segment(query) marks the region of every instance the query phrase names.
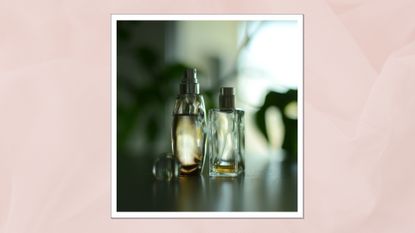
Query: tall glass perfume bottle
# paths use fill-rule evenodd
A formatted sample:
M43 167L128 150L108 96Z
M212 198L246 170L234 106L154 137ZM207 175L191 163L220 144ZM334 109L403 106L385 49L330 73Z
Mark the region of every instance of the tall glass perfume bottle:
M196 175L200 174L204 157L206 140L205 125L206 120L205 107L203 96L199 93L199 84L197 78L197 69L187 69L180 84L180 91L175 103L173 114L173 121L171 133L172 139L172 147L174 155L180 164L179 176Z
M209 141L208 145L209 163L209 176L228 176L230 177L237 176L243 173L245 168L244 159L244 111L239 109L235 109L235 89L231 87L224 87L220 89L219 102L219 109L213 109L209 110L209 116L208 120L209 128Z

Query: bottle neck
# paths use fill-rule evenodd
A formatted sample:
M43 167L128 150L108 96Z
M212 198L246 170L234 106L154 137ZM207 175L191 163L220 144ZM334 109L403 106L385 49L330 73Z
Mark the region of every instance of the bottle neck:
M193 83L183 82L180 84L180 88L179 93L180 95L187 94L191 94L198 95L200 92L199 88L199 84L197 83Z

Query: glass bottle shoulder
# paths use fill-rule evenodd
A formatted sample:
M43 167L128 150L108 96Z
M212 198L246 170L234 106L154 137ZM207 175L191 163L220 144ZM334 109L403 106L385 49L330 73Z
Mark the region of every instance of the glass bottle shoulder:
M182 94L177 96L174 107L173 114L197 115L202 114L204 115L206 110L205 111L205 106L204 99L202 95L186 94Z
M238 108L232 109L225 109L213 108L215 109L210 109L209 111L216 114L216 113L225 114L231 114L244 115L244 110Z

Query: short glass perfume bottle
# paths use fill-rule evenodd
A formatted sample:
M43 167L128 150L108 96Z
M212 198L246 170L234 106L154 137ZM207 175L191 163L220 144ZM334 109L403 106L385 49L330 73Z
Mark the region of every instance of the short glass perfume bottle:
M209 110L208 127L208 137L209 173L210 176L219 176L232 177L237 176L243 173L245 168L244 155L244 111L240 109L235 109L235 89L231 87L223 87L220 89L219 102L219 108Z

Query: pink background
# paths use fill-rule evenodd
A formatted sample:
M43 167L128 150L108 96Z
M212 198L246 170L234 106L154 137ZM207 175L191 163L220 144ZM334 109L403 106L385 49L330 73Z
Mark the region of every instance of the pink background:
M415 154L413 148L415 142L415 1L342 0L266 1L178 1L174 4L168 0L136 1L21 1L0 2L0 110L0 232L172 232L257 232L259 227L262 232L415 232L414 214L415 204ZM110 219L110 13L303 13L305 17L305 209L305 219L231 220L204 219L190 220Z

